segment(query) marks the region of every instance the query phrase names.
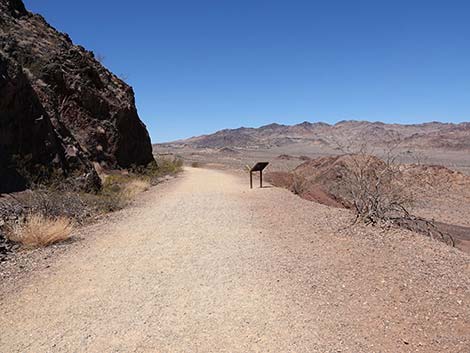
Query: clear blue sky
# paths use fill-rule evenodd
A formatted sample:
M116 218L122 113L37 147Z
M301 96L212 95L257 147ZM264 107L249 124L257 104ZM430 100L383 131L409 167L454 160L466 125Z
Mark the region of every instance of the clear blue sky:
M433 120L458 122L470 120L470 0L325 0L321 1L309 0L165 0L130 1L92 0L69 1L59 0L26 0L26 5L31 11L40 13L56 28L69 34L75 42L105 57L104 64L118 75L124 75L135 90L140 116L147 126L154 142L163 142L231 127L257 126L274 122L290 124L306 120L332 123L344 119L380 120L386 122L414 123Z

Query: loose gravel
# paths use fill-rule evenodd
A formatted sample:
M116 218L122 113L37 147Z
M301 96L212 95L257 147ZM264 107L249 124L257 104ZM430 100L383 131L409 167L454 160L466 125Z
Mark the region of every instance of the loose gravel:
M134 206L116 213L102 222L82 229L75 242L45 260L39 258L48 251L36 253L37 269L3 279L0 289L0 351L11 352L470 352L470 257L462 252L422 236L409 232L351 225L351 214L346 210L336 209L303 200L288 191L271 187L249 190L246 179L223 171L187 168L182 177L144 193Z

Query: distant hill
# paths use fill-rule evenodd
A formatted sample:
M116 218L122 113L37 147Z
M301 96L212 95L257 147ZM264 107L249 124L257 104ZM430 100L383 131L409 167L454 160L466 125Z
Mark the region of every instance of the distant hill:
M243 127L236 129L226 129L214 133L168 143L161 145L186 146L197 148L221 148L225 147L238 148L267 148L280 147L299 143L313 145L336 147L341 144L347 144L351 142L365 141L375 146L381 146L389 143L400 142L403 146L430 148L459 149L470 149L470 123L462 123L458 124L434 122L410 125L394 124L387 124L380 122L354 121L342 121L332 125L320 122L305 122L295 125L282 125L274 123L257 128L249 128Z

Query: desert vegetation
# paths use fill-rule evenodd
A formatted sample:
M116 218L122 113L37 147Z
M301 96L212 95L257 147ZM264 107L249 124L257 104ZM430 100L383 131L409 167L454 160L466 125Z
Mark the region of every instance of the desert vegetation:
M225 130L218 134L197 137L187 140L153 146L162 154L181 155L185 162L248 171L257 161L270 161L265 179L274 185L286 188L305 199L330 206L349 209L354 216L352 222L381 227L398 227L421 233L470 252L470 223L467 216L470 209L470 171L468 155L465 149L453 149L423 142L419 144L411 143L417 137L423 138L434 131L463 129L459 133L466 134L464 124L458 126L438 124L406 125L359 122L344 122L331 126L316 124L302 124L290 127L271 125L257 129ZM251 137L248 145L236 137L245 130L250 132ZM237 154L221 153L219 143L236 150ZM313 140L320 135L324 143L317 143ZM267 137L269 144L265 144Z
M74 224L79 226L98 216L121 209L127 205L140 193L159 183L165 176L178 174L182 169L183 163L180 158L161 158L145 167L133 167L128 170L119 170L109 171L101 174L102 186L99 191L91 192L76 191L66 183L60 183L59 178L54 182L33 185L32 189L19 193L7 194L0 198L0 238L4 238L0 243L19 244L24 247L28 248L51 245L67 239L71 236ZM8 245L3 245L3 255L8 249Z
M27 216L24 222L15 224L9 227L7 233L9 240L18 243L27 248L32 248L46 246L66 240L70 238L73 228L72 222L69 218L63 217L53 218L45 216L41 214L32 214Z
M398 162L400 155L394 146L380 152L381 158L377 157L379 153L369 151L368 146L364 145L354 151L343 149L344 153L340 155L328 157L322 157L308 161L300 165L291 172L272 172L267 175L268 180L274 185L287 188L303 198L334 207L346 208L352 210L355 217L353 223L359 222L370 225L385 227L396 226L424 234L454 246L452 231L447 228L441 227L435 222L413 214L414 208L418 200L418 195L422 190L424 179L424 169L432 169L431 173L435 179L427 181L431 187L448 175L457 173L442 167L423 166L419 164L403 164Z
M411 188L405 181L403 166L398 163L400 155L397 144L388 145L381 153L377 153L366 143L358 144L355 150L352 143L347 146L338 145L344 156L344 171L337 183L330 186L333 190L337 188L337 192L344 195L349 205L355 212L357 219L367 224L376 224L380 222L390 222L397 218L409 217L409 209L413 206L415 197ZM383 158L375 157L380 154Z

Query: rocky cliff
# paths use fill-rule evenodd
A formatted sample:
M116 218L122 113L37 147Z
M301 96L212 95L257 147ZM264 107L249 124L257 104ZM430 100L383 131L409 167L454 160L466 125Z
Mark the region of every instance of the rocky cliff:
M30 183L46 181L52 177L61 178L75 187L83 189L97 189L100 183L93 165L98 162L103 168L126 168L132 165L145 165L153 160L151 142L145 126L140 120L135 105L133 89L101 65L92 53L73 43L67 34L60 33L49 25L40 15L33 15L26 10L21 0L0 0L0 192L9 192L27 187Z

